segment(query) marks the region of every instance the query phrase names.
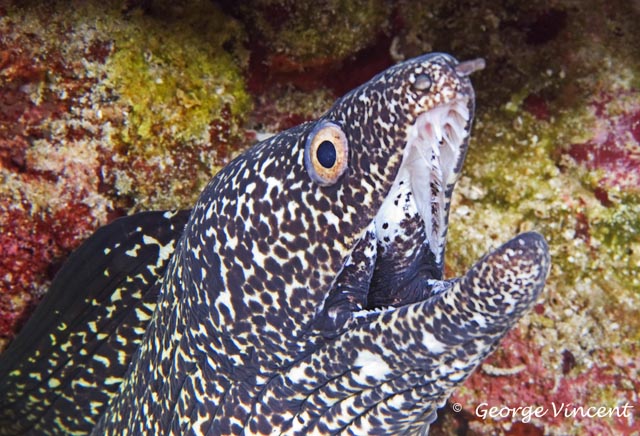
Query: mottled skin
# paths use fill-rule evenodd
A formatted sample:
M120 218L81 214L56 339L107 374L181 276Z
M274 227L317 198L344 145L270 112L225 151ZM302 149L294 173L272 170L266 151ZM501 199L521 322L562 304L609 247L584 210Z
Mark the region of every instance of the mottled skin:
M523 234L482 259L462 279L442 280L444 246L451 193L462 166L472 120L474 98L468 74L481 66L476 62L460 64L448 55L433 54L406 61L384 72L337 101L321 119L291 129L256 145L222 170L204 189L183 230L184 213L173 216L157 215L155 225L131 216L144 234L156 236L163 231L173 236L158 245L157 256L141 260L131 236L121 237L119 247L106 250L125 264L138 262L144 274L137 282L126 280L135 273L121 273L122 292L142 290L144 296L125 308L112 300L113 284L103 279L112 262L96 267L96 283L67 286L93 296L100 291L109 313L95 309L85 316L101 321L120 315L123 323L92 325L64 314L44 325L54 333L32 346L21 337L0 367L0 434L92 433L96 435L145 434L401 434L425 431L456 385L463 381L536 300L550 267L547 248L540 234ZM328 177L309 151L316 135L336 128L346 142L333 144L339 153L346 150L346 166ZM98 332L70 348L67 338L89 330ZM70 360L46 360L62 350ZM73 281L68 277L53 284L58 289Z

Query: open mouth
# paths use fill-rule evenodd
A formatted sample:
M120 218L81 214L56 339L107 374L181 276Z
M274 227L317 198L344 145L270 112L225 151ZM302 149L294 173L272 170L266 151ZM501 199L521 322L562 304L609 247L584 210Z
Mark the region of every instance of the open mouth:
M413 123L407 127L401 163L391 186L377 212L352 249L321 308L324 315L315 319L316 327L330 338L351 327L372 312L384 311L426 300L452 286L452 280L443 280L444 256L451 198L454 186L459 177L468 145L474 110L474 93L467 76L485 66L481 58L452 65L459 83L440 96L441 101L416 116Z
M453 188L459 176L467 146L471 123L471 97L462 96L420 114L409 128L402 161L396 177L378 212L352 252L325 303L324 309L327 316L322 323L335 334L349 317L359 318L368 312L406 305L425 299L447 286L448 282L442 280L449 207Z
M429 282L442 280L443 261L446 239L449 207L453 188L458 178L466 150L471 122L468 98L459 98L421 114L410 128L402 162L396 178L388 194L374 219L377 249L374 269L367 299L367 308L371 309L386 306L396 306L413 302L425 297L425 289L430 287Z
M422 220L425 235L436 262L440 264L446 233L448 208L451 192L458 177L470 129L468 99L461 98L435 108L420 115L409 130L408 139L400 169L389 193L375 218L377 239L384 245L386 241L393 243L406 229L409 220L414 220L419 216ZM394 237L390 239L389 230Z
M463 142L468 136L469 111L466 102L457 100L449 104L438 107L421 115L411 129L411 135L407 148L406 165L411 187L417 210L423 220L429 245L434 251L436 262L440 263L446 229L446 223L448 208L448 200L447 196L457 179L463 147Z

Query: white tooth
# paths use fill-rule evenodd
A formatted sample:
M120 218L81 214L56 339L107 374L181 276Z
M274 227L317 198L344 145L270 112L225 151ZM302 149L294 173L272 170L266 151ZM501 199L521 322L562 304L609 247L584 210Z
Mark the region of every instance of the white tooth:
M463 126L466 124L466 120L464 119L462 114L455 110L451 110L453 111L450 111L449 116L450 123L454 124L458 126Z
M443 136L442 127L440 123L437 122L432 124L435 135L436 142L438 142L438 143L442 140Z
M457 145L459 142L460 135L458 130L455 125L456 124L447 124L445 127L446 136L446 140L449 147L454 148L456 143Z
M450 125L456 136L455 141L456 144L461 141L461 140L465 135L465 133L464 124L456 122L455 122L450 124Z
M469 111L466 105L462 104L457 104L455 109L458 114L463 118L465 123L469 120Z
M429 123L425 123L424 127L421 129L416 129L419 131L418 136L419 134L419 139L423 141L428 141L430 138L431 133L430 132L430 127Z
M451 142L452 144L454 140L451 135L455 135L455 133L452 129L450 125L446 124L445 123L444 130L444 146L451 146Z

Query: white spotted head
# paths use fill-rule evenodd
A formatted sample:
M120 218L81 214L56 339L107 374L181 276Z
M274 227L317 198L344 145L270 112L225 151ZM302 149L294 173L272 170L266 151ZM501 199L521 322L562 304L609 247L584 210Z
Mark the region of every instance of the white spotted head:
M262 364L277 366L295 359L316 341L307 334L325 314L324 309L341 284L351 280L341 275L367 236L380 239L369 231L375 222L376 232L382 233L380 222L395 213L387 205L401 180L410 185L414 199L411 212L422 217L424 237L415 246L440 247L447 210L443 200L458 174L466 147L474 105L474 93L467 75L453 57L443 54L431 54L407 61L390 68L338 100L328 112L315 122L307 123L281 133L257 145L236 159L213 179L200 197L185 233L184 245L180 251L180 271L189 287L186 292L192 312L209 314L199 321L208 325L202 331L217 331L227 339L220 354L237 365L252 365L257 372ZM436 185L440 190L435 199L428 197ZM434 200L446 211L432 207Z

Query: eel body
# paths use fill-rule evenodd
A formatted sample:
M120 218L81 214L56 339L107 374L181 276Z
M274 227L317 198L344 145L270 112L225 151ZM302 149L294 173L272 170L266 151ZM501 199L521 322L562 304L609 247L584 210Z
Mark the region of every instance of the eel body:
M474 96L469 74L483 66L482 60L462 62L438 52L399 63L342 97L319 119L287 130L258 144L231 162L210 181L191 211L146 213L120 219L98 231L69 259L28 324L0 360L0 435L91 434L95 435L180 434L226 435L253 434L424 434L449 395L497 345L502 336L530 309L544 286L550 263L546 243L538 233L523 233L484 257L461 278L444 279L443 263L451 194L463 165L473 118Z

